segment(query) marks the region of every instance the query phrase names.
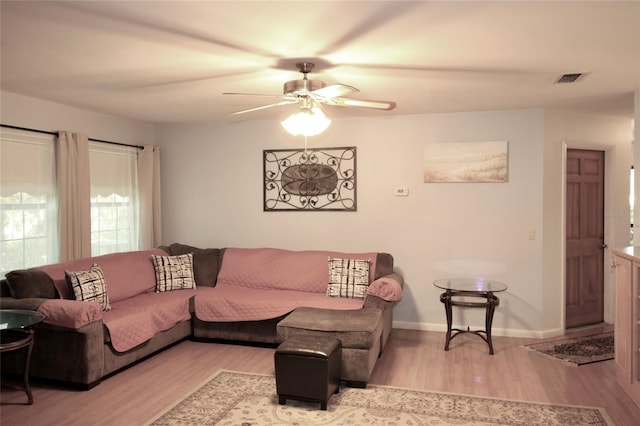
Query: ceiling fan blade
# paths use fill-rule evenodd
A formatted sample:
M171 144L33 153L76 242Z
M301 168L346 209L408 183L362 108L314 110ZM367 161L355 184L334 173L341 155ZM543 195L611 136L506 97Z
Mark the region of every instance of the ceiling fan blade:
M383 64L353 63L351 64L343 64L342 67L371 70L413 72L428 74L430 78L438 78L464 80L469 79L502 79L506 77L517 78L533 77L539 74L535 72L510 68L490 68L468 67L448 67L436 66L428 67L409 65L387 65Z
M283 101L278 103L266 105L254 108L239 111L230 113L230 115L237 115L260 110L274 107L297 103L297 100L291 100Z
M114 24L126 29L132 28L139 37L152 37L151 40L156 40L159 34L170 37L176 43L182 40L200 42L208 53L211 45L235 50L243 54L253 54L271 58L275 57L274 52L263 50L257 46L245 45L221 38L215 38L203 31L195 31L185 26L181 27L174 22L168 24L152 21L147 14L129 6L124 6L116 9L104 2L71 2L67 4L59 2L54 6L60 8L64 7L72 10L76 10L88 15L98 16L107 28L112 29ZM85 26L89 22L97 22L88 18L81 21Z
M350 86L342 84L335 84L328 86L315 90L311 92L312 95L321 97L326 98L332 98L342 96L353 93L360 92L357 88Z
M235 95L254 96L265 97L280 98L284 98L287 96L281 95L275 95L259 94L249 93L229 92L224 92L221 94L226 95Z
M396 103L392 101L374 100L370 100L347 98L333 98L330 102L326 102L331 105L342 106L352 106L385 110L392 110L396 107Z
M239 71L212 75L196 76L170 79L156 78L149 78L145 75L143 84L142 77L137 78L134 76L124 81L102 86L109 88L114 88L120 90L125 90L170 89L174 87L178 89L182 86L201 84L208 81L222 78L235 77L242 75L255 73L258 71Z

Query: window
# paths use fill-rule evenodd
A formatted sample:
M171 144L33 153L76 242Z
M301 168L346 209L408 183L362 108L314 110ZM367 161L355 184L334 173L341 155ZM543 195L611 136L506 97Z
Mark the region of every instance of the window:
M53 135L2 128L0 132L0 219L2 223L2 230L0 236L0 271L2 275L11 270L26 268L56 262L58 258L57 229L57 219L55 197L55 179Z
M59 260L57 207L56 202L54 136L50 134L2 127L0 131L0 218L2 225L0 236L0 275L13 270L54 263ZM89 145L89 162L91 185L91 234L92 256L138 249L137 149L92 141Z
M91 142L89 148L91 187L91 243L93 256L116 252L138 250L138 239L137 218L138 214L137 191L137 149L95 142Z

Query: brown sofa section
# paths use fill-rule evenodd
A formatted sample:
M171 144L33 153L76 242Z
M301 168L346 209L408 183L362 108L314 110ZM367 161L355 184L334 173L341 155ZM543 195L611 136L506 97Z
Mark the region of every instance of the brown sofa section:
M88 389L100 383L101 379L186 338L201 340L226 340L274 345L278 343L277 324L293 310L262 320L253 319L215 322L199 320L195 314L195 302L200 288L202 294L217 291L218 279L227 249L202 249L177 243L154 250L120 253L73 261L71 270L86 268L95 262L104 265L107 288L117 280L119 288L114 288L114 294L125 298L111 302L112 311L103 313L96 303L69 299L68 289L63 288L65 264L55 264L6 274L8 279L0 282L0 309L24 309L44 312L49 318L36 328L30 373L33 378L61 382L82 389ZM157 304L153 302L156 293L149 286L150 279L155 283L155 272L146 262L151 263L150 253L165 255L193 253L196 289L175 291L183 295L188 308L188 318L177 321L167 328L159 330L149 338L125 350L117 350L105 319L117 312L119 304L133 315L153 315L161 300L174 299L170 295L159 293ZM399 301L387 301L373 295L367 295L363 303L364 308L375 308L381 310L380 350L384 346L391 330L393 308ZM393 271L393 258L390 254L378 253L374 279L387 277L402 286L402 277ZM22 372L23 354L18 351L2 355L2 374L18 374ZM130 309L132 305L139 296L140 309ZM130 286L126 282L131 277L138 277ZM251 265L238 265L239 268L251 268ZM129 327L137 321L127 322ZM140 280L145 281L143 289Z
M265 343L279 343L276 326L281 319L285 317L288 312L275 318L261 320L239 321L220 321L216 322L199 320L197 310L194 319L194 337L201 340L208 339L236 340L241 341ZM364 301L364 307L379 307L383 313L383 341L385 345L391 330L393 317L393 308L397 305L398 301L387 301L373 295L367 295ZM403 286L403 278L394 270L392 255L387 253L376 253L375 270L372 275L373 280L389 277ZM271 273L265 268L264 274ZM288 255L284 251L283 256Z
M193 330L189 310L187 321L179 321L131 348L121 351L115 349L108 330L103 319L104 312L93 302L60 299L53 277L59 278L61 268L64 277L65 264L54 264L42 267L46 272L37 268L10 273L0 286L9 289L10 296L3 295L0 301L1 309L22 309L39 311L47 315L47 320L36 327L30 370L31 377L63 383L81 389L88 389L98 384L102 378L191 335ZM127 268L132 277L147 274L155 275L153 267L145 263L151 254L168 255L163 250L152 250L114 254L75 261L69 265L90 265L95 262L104 266L107 276L115 286L114 276L123 275L120 270L114 275L114 268ZM24 355L20 350L2 356L2 374L18 374L22 372ZM111 304L112 311L117 310L119 303L129 304L139 296L142 300L140 306L135 315L145 315L144 304L153 304L154 293L152 289ZM190 303L191 293L185 290L184 297L188 309ZM118 285L133 288L127 282ZM110 282L107 278L107 288Z
M347 309L313 305L313 300L309 298L309 303L275 318L247 321L205 321L199 318L197 308L194 317L194 338L200 340L228 340L258 343L278 344L290 338L301 336L313 336L323 338L338 338L343 344L341 378L352 386L365 387L378 359L382 352L389 338L393 321L393 309L399 300L387 300L372 294L367 294L359 309ZM387 253L376 253L375 258L375 269L369 278L374 282L391 281L403 288L403 279L394 269L392 256ZM270 282L269 275L276 275L280 272L271 272L269 265L263 267L264 276L260 285ZM236 299L223 299L217 303L233 305L239 303ZM300 262L299 252L292 254L293 258ZM258 297L264 294L261 289L254 292ZM283 252L280 256L290 256L289 252ZM249 257L256 255L252 252ZM246 294L243 289L242 295Z

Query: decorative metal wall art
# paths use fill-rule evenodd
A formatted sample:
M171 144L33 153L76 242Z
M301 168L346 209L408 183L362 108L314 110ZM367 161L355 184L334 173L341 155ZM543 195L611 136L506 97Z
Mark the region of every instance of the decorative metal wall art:
M311 150L299 149L289 150L283 149L263 151L264 169L264 211L281 211L285 210L302 211L356 211L356 147L342 147L338 148L316 148Z

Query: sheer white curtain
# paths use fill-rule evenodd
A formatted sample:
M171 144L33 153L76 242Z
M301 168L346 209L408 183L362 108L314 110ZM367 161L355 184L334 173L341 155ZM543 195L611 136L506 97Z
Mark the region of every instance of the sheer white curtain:
M139 246L138 206L137 155L138 148L97 142L90 142L89 147L91 186L91 243L93 256L111 253L137 250Z
M139 235L140 241L139 245L140 249L146 249L157 247L161 244L161 208L160 185L160 151L158 147L150 146L144 146L144 149L138 152L138 179L139 201Z
M56 162L60 223L60 261L111 253L156 247L161 244L160 166L159 147L147 146L142 149L116 146L102 143L89 143L86 136L61 131L56 144Z
M60 251L59 256L61 261L67 261L91 256L91 232L89 160L88 137L82 134L59 131L55 143L56 179L58 208Z

